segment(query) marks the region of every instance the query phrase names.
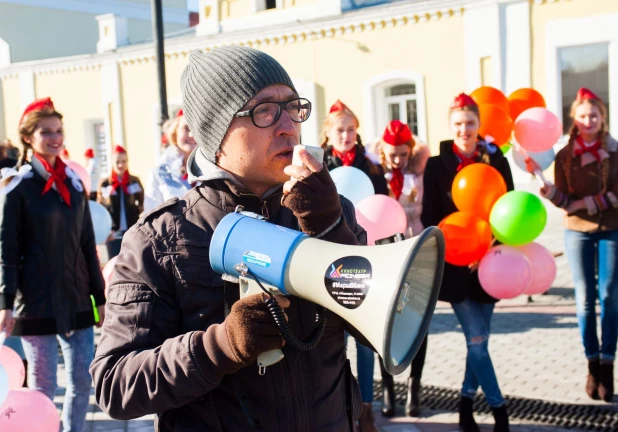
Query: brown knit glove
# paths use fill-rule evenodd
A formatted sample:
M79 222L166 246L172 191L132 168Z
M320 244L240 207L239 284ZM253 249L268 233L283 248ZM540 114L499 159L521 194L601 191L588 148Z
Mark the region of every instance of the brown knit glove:
M312 237L323 235L334 228L340 220L342 212L340 198L335 185L325 165L320 172L313 172L308 176L297 181L288 193L282 199L282 205L290 209L298 219L301 230Z
M223 323L228 342L236 361L241 364L249 364L255 361L259 354L282 347L285 342L271 314L268 310L262 294L256 294L244 298L234 303L229 314Z

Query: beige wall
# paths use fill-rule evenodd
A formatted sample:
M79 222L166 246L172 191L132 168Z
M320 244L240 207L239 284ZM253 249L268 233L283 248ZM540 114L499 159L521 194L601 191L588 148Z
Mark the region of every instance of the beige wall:
M19 144L20 142L18 132L18 124L22 111L18 81L18 77L13 77L9 78L1 79L2 90L2 94L4 109L4 132L9 139L11 139L14 144ZM0 136L0 140L4 137Z
M122 87L121 97L124 115L125 139L126 146L129 153L131 171L145 182L149 172L154 166L155 156L153 147L155 118L155 110L158 105L158 96L155 65L154 61L144 62L124 65L120 66L120 79Z
M72 159L80 163L84 163L83 154L87 143L93 132L88 122L96 120L103 121L104 115L101 93L101 79L100 70L96 70L65 72L46 75L36 75L35 80L36 98L51 97L57 110L64 115L63 121L65 133L65 143Z
M428 139L433 152L437 151L440 140L448 138L447 119L448 106L454 96L465 89L465 78L462 65L459 73L453 65L465 64L463 38L463 17L454 17L426 23L400 25L393 28L350 34L344 36L286 45L259 46L278 59L293 77L313 81L323 88L324 96L322 112L338 99L342 99L357 115L361 121L361 135L364 110L363 88L366 81L387 71L400 70L415 72L424 76L428 127ZM364 52L357 48L358 42L370 51ZM440 54L436 55L436 47L440 47ZM377 125L380 130L387 125ZM434 43L428 44L428 39Z
M618 0L575 0L565 1L563 0L555 3L547 3L539 5L532 3L531 8L531 23L532 33L531 37L532 47L532 85L542 93L546 91L546 59L545 50L546 26L548 22L556 20L599 15L618 12Z

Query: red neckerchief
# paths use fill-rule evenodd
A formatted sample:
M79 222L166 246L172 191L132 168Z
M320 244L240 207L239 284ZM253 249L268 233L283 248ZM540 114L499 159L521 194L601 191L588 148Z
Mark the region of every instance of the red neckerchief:
M129 181L129 175L128 170L124 172L124 173L121 180L119 182L117 173L114 171L112 171L111 179L112 181L112 188L115 192L120 187L121 187L125 194L129 195L128 189Z
M54 168L44 159L34 152L34 155L44 168L50 175L46 183L41 195L45 194L51 190L53 184L55 184L57 190L64 201L69 207L71 206L70 197L70 192L64 181L67 177L65 163L57 156Z
M579 145L579 148L574 150L574 156L580 156L586 153L591 153L594 158L599 162L601 161L601 155L598 153L601 148L601 141L597 140L592 146L586 146L580 134L576 139Z
M467 166L477 162L477 157L478 159L479 154L478 150L475 150L474 154L470 157L463 155L457 145L453 143L453 151L456 155L459 158L460 162L457 168L457 172L460 172L459 171Z
M342 154L337 151L333 148L332 153L335 157L339 158L342 162L343 166L352 166L356 155L356 146L354 146L351 150L344 154Z
M390 188L394 195L396 200L399 200L400 195L401 197L404 181L404 176L401 169L392 169L392 177L389 183Z

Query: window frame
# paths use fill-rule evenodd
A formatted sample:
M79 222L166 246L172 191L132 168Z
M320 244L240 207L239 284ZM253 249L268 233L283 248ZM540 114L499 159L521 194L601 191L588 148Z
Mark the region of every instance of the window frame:
M418 134L416 134L421 141L428 142L425 92L424 81L424 75L415 72L404 70L397 70L386 72L373 77L365 82L364 87L364 102L365 107L364 116L364 121L362 125L363 130L362 134L367 142L379 139L388 122L389 115L388 110L388 99L401 98L413 99L405 95L401 96L392 96L388 97L384 94L387 88L404 84L411 84L415 85L416 115L416 120L418 128Z
M564 122L562 111L562 74L560 63L559 49L581 45L608 43L609 79L610 96L609 105L613 107L610 113L609 126L612 131L618 129L618 93L614 90L618 88L618 28L615 24L618 20L618 13L608 13L610 14L551 21L547 23L545 31L545 46L546 86L545 92L547 108L558 116L560 120ZM572 31L583 28L587 31Z

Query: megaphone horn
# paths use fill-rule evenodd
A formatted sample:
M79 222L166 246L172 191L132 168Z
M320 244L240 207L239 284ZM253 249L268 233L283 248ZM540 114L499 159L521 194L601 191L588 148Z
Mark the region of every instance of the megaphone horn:
M266 222L261 216L238 210L223 218L215 230L210 247L210 263L215 272L240 283L241 297L263 291L297 296L330 310L348 322L365 337L383 359L386 370L393 375L400 374L411 363L427 332L436 304L443 273L445 248L444 237L438 228L430 227L413 239L377 246L356 246L342 245L312 238L300 232ZM265 367L275 363L284 357L279 349L258 356L258 365L262 374ZM320 332L318 327L312 336Z

